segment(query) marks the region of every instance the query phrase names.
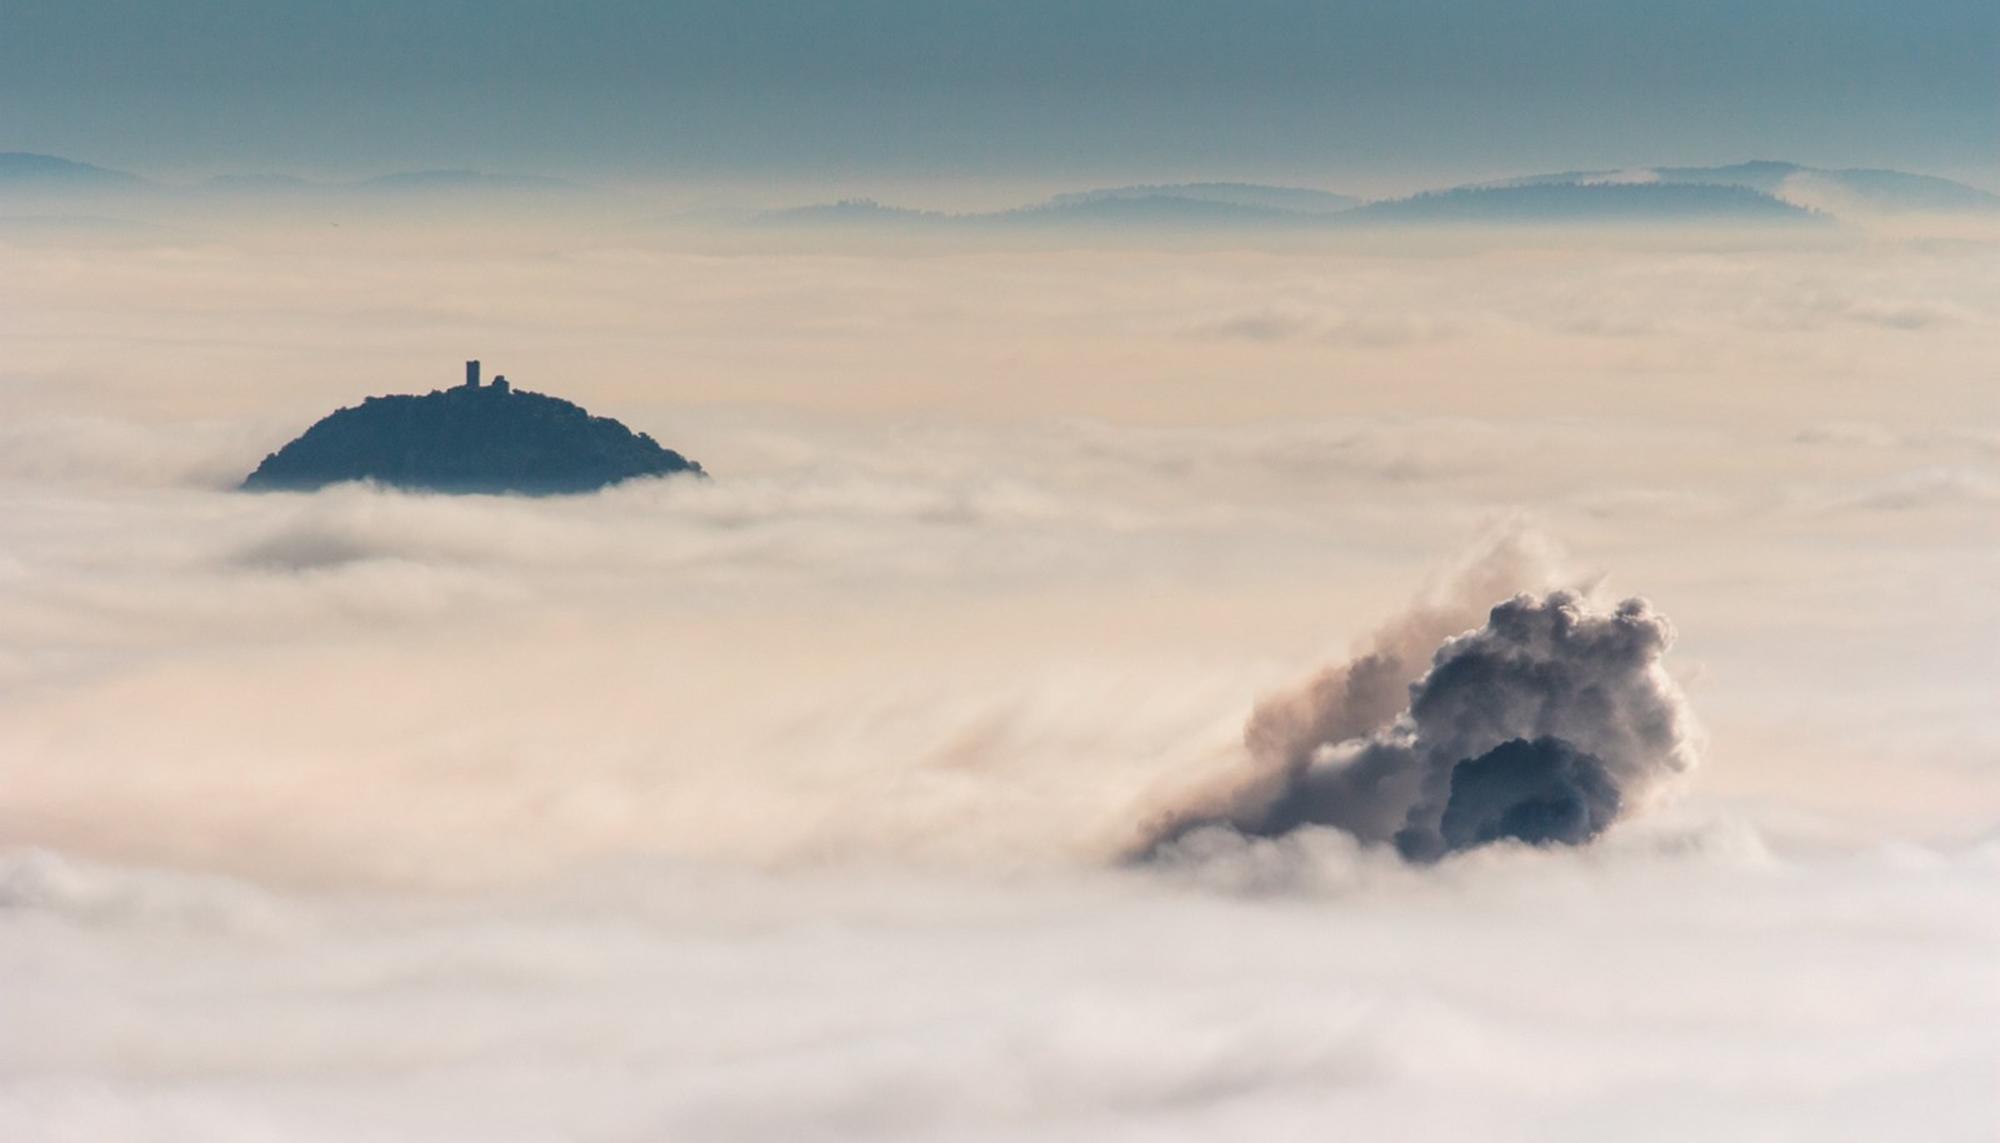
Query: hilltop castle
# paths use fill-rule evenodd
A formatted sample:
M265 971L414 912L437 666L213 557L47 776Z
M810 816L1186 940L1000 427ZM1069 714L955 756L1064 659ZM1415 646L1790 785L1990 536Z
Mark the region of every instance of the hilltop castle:
M462 387L468 389L481 389L481 362L475 359L465 362L465 379ZM505 375L496 374L488 390L506 395L511 389Z
M634 478L705 474L699 464L610 418L594 416L573 402L527 390L514 391L502 375L483 385L480 361L466 361L463 384L423 394L369 396L357 406L337 409L263 461L243 482L249 490L308 491L345 481L368 481L391 487L453 493L510 493L536 495L587 493Z

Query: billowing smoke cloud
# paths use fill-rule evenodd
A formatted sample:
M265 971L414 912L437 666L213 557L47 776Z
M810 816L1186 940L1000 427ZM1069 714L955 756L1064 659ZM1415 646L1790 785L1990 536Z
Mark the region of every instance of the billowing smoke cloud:
M1447 849L1458 850L1510 838L1536 843L1555 842L1578 844L1596 837L1616 816L1622 805L1619 789L1599 759L1578 751L1563 739L1550 737L1532 741L1513 739L1478 758L1456 763L1450 778L1450 795L1439 825L1440 838Z
M1628 599L1609 612L1596 610L1574 589L1518 594L1492 607L1476 630L1465 601L1531 572L1521 540L1506 540L1459 577L1439 602L1420 606L1377 632L1359 656L1323 672L1300 690L1266 702L1253 713L1244 734L1251 772L1218 789L1203 791L1158 819L1141 849L1149 853L1203 826L1226 826L1251 835L1274 836L1308 825L1335 826L1368 843L1392 843L1407 859L1426 860L1502 839L1573 844L1589 841L1667 780L1694 765L1693 725L1678 689L1661 666L1673 629L1641 599Z

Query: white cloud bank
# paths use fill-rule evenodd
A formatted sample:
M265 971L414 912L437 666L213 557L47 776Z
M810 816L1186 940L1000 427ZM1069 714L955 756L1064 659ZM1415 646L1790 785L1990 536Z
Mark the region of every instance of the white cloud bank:
M1994 261L1975 245L1435 251L707 254L548 234L319 237L275 231L186 247L21 248L0 303L0 897L0 1137L8 1140L1084 1138L1975 1138L1992 1123L1995 678ZM1403 607L1451 554L1525 511L1569 545L1577 572L1488 585L1493 596L1563 583L1650 597L1681 636L1666 665L1711 734L1685 798L1571 852L1478 849L1420 871L1326 829L1256 843L1203 833L1146 870L1114 867L1162 800L1242 771L1245 719ZM441 384L469 356L623 418L709 465L715 482L641 484L580 501L430 498L348 487L313 496L235 496L227 484L314 415L373 390Z
M0 860L0 952L15 983L0 1049L0 1132L10 1139L510 1141L657 1138L730 1140L1303 1138L1333 1131L1383 1139L1984 1139L1994 1120L1993 890L2000 868L1993 846L1937 851L1904 846L1802 863L1771 858L1739 831L1643 829L1583 852L1485 851L1421 873L1356 851L1337 834L1297 835L1263 853L1211 854L1199 875L1079 873L998 881L858 869L772 875L670 865L632 866L534 892L439 900L279 897L242 886L16 854Z

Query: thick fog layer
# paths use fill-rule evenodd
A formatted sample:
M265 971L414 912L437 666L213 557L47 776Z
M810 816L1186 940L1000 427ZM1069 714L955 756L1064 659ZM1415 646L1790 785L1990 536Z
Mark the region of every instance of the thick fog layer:
M1419 240L1310 249L738 247L573 220L397 226L273 217L7 237L0 290L0 1103L6 1140L1072 1139L1357 1136L1372 1138L1979 1138L1990 1130L2000 728L1991 703L2000 620L2000 420L1988 380L2000 350L2000 260L1979 232ZM450 385L470 357L699 458L714 479L633 483L578 500L424 496L358 486L248 497L230 490L264 455L339 404Z
M589 879L467 900L279 895L244 884L20 854L0 865L0 946L12 977L0 1041L0 1133L13 1140L379 1139L401 1143L655 1138L732 1140L1305 1138L1336 1124L1375 1139L1757 1138L1983 1140L1993 1107L1993 849L1890 848L1800 861L1767 853L1744 826L1662 830L1649 818L1580 851L1486 849L1423 872L1358 852L1330 829L1201 855L1196 865L1128 877L1081 870L1057 878L947 879L887 871L771 874L659 864L600 871Z

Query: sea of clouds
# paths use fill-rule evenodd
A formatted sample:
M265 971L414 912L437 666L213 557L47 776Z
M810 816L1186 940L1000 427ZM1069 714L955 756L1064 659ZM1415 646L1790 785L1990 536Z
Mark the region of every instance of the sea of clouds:
M1983 1139L1994 1121L2000 728L1991 708L2000 622L2000 414L1987 379L2000 342L1993 250L1984 238L1853 235L1783 246L1685 239L1416 250L702 250L628 232L220 228L126 241L11 245L0 310L0 1138L25 1140L1094 1139L1181 1137ZM1448 638L1468 664L1496 633L1556 619L1589 633L1623 622L1630 709L1676 711L1665 739L1580 731L1563 702L1495 725L1558 725L1631 783L1587 846L1485 846L1412 865L1392 843L1420 796L1365 829L1330 811L1247 833L1214 827L1269 775L1439 741L1444 684L1409 692ZM471 355L524 386L576 399L704 462L716 480L643 482L574 501L435 497L348 486L313 495L237 495L232 483L317 415L372 392L448 386ZM1329 670L1392 645L1402 656L1382 711L1339 734L1312 697Z

